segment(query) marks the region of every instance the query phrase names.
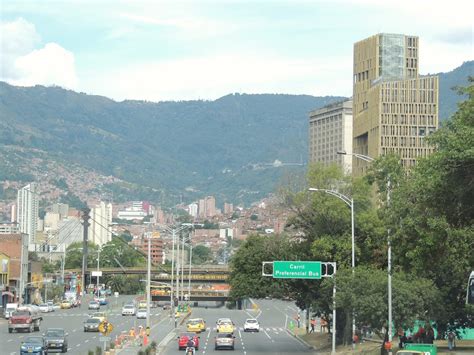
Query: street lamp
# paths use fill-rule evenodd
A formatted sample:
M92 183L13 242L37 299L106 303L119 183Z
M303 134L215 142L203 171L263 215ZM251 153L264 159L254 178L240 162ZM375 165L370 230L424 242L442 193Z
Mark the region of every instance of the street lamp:
M387 270L388 274L388 339L391 345L392 343L392 290L391 259L391 231L389 227L387 230L387 240L388 252L387 250L388 258ZM348 153L344 151L338 151L337 154L344 155L350 155L360 159L367 162L373 162L375 159L369 156L357 153ZM387 178L387 207L390 207L390 200L391 184L390 175ZM390 349L389 354L393 353L392 352L390 347Z
M167 232L172 234L172 260L171 281L170 297L171 305L171 309L174 319L174 327L177 328L176 314L174 308L174 293L173 286L175 270L176 268L178 271L176 275L176 291L178 291L179 269L178 267L175 268L175 247L177 234L189 227L188 225L182 225L177 228L172 228L165 226L161 226L162 229ZM179 233L178 238L177 244L178 246L177 253L179 252ZM177 267L178 266L179 256L177 254ZM179 293L177 293L177 297L179 297Z
M351 210L351 232L352 256L351 261L352 273L354 276L355 268L355 239L354 216L354 203L353 198L350 198L338 192L333 190L313 188L309 188L309 191L322 192L329 194L338 198L349 206ZM352 347L355 348L355 341L354 343L356 329L355 324L355 317L353 312L352 317Z

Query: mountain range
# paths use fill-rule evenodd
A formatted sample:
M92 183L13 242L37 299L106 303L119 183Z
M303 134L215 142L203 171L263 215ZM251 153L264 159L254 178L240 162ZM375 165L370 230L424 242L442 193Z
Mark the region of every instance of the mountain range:
M57 87L16 87L0 81L0 181L17 181L46 180L56 187L62 185L64 196L80 196L83 200L89 195L119 202L132 199L143 199L170 206L180 201L189 202L207 195L215 195L219 206L226 202L247 204L263 197L274 190L283 175L304 172L307 159L308 113L312 110L343 99L335 96L317 97L306 95L262 94L230 94L213 101L182 101L176 102L114 101L104 97L84 94ZM456 110L456 103L463 98L452 92L451 87L467 84L467 76L473 73L474 61L469 61L449 73L440 73L440 118L445 119ZM101 183L97 188L90 187L90 175L86 192L80 178L86 172L94 172ZM55 171L81 171L75 179L67 179L58 185L64 177Z

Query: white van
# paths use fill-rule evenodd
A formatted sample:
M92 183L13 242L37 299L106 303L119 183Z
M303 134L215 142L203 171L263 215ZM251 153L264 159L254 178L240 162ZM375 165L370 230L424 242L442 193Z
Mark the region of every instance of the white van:
M7 303L5 309L4 314L6 319L9 319L11 317L12 313L16 311L18 307L18 304L16 303Z

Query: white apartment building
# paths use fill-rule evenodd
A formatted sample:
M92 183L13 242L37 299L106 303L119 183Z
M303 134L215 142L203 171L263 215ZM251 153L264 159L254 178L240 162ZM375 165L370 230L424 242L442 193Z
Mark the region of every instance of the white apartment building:
M320 162L326 165L337 163L342 167L346 173L350 174L352 170L352 156L336 154L340 151L352 152L352 141L353 143L352 132L353 127L352 120L352 100L341 101L310 112L309 127L309 163Z
M38 226L38 215L39 201L36 183L32 183L18 190L17 199L17 221L20 232L28 235L28 251L36 251L36 234Z
M196 218L198 214L198 204L196 203L192 203L188 205L188 212L192 217Z
M88 234L88 239L95 244L100 246L112 240L111 223L112 225L112 204L110 203L106 204L106 203L102 201L90 210L90 224Z

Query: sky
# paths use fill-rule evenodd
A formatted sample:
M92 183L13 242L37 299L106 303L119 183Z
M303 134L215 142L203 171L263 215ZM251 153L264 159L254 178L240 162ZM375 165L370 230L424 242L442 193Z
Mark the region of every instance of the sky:
M401 33L420 36L419 70L421 74L450 71L468 60L474 60L473 37L474 1L470 0L320 0L254 1L240 0L148 1L92 0L32 1L0 0L0 80L19 86L55 85L80 92L110 97L118 101L132 99L152 101L179 100L213 100L231 93L271 93L352 96L352 52L354 43L377 33Z

